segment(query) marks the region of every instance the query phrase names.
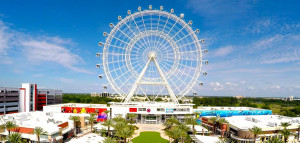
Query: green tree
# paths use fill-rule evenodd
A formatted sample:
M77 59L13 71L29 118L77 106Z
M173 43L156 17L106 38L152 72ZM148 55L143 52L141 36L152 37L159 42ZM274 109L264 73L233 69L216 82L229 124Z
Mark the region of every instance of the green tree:
M281 126L284 128L286 128L291 125L290 123L286 122L281 122Z
M281 139L278 137L274 137L270 138L267 142L268 143L283 143L282 139Z
M36 127L33 132L37 137L38 141L38 143L40 143L40 136L43 135L47 135L47 132L43 130L44 129L40 127Z
M253 127L248 130L253 133L254 136L253 141L255 142L257 135L262 133L262 129L256 126Z
M114 126L114 124L112 120L110 119L108 119L102 124L107 127L108 136L110 136L110 127Z
M107 119L109 119L110 115L109 117L110 110L104 110L106 111L102 111L107 115Z
M195 125L198 125L197 120L196 122L197 119L193 117L189 116L185 118L185 122L190 125L192 125L192 129L194 136L196 134Z
M7 138L7 140L11 143L22 143L22 139L21 134L16 132L16 133L9 134Z
M133 134L133 130L131 130L127 125L126 127L121 129L117 131L116 135L123 138L124 139L124 143L128 142L127 141L127 138L131 137Z
M217 117L210 117L212 118L208 118L213 122L213 133L215 133L216 128L216 124L219 118Z
M181 130L181 135L180 133L182 143L184 143L184 140L188 134L186 133L191 130L190 129L188 126L185 125L187 124L181 123L176 127L180 129L178 130Z
M223 133L224 128L223 130L223 124L228 124L229 122L224 118L220 118L218 121L218 122L220 126L221 131L222 129L221 133L221 137L223 137L224 131Z
M114 129L117 130L117 131L122 129L126 127L127 125L127 123L123 121L119 121L114 124Z
M287 143L289 136L293 135L292 134L291 130L285 128L279 131L279 133L283 135L284 139L284 142Z
M94 113L90 113L90 117L89 115L88 120L89 121L91 128L91 132L93 129L94 122L96 119L95 115L97 114Z
M3 129L6 129L8 131L8 135L10 135L11 130L17 128L18 127L15 122L11 121L7 121L5 124L1 125L2 130Z
M166 122L162 124L165 126L165 130L166 130L170 129L173 125L174 124L168 121L166 121Z
M130 121L128 122L132 125L134 123L133 119L137 117L137 115L132 113L128 113L130 114L127 114L127 119L128 117Z
M163 101L162 98L159 97L155 99L156 102L160 102Z
M118 122L126 122L126 120L121 116L117 116L113 118L113 121Z
M115 139L108 137L107 136L103 142L104 143L117 143L117 141Z
M174 124L179 124L180 123L176 117L175 116L171 116L168 120L167 118L168 121Z
M74 127L74 135L75 137L77 133L76 132L76 124L79 120L80 122L80 117L78 116L70 116L69 119L73 121Z
M300 125L298 125L298 135L297 136L299 141L300 133Z
M180 138L182 134L182 130L181 130L177 127L175 127L169 130L164 131L166 132L166 136L167 135L173 139L174 139L174 142L177 143L178 143L179 139Z

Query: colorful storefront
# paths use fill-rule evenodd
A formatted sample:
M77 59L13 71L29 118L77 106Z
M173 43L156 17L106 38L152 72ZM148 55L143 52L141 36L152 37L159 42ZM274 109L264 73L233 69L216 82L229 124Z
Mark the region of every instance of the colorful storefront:
M107 119L107 115L104 111L108 109L106 108L93 108L77 107L61 107L61 112L64 113L76 113L80 114L89 113L96 113L98 123L100 120L101 122L106 120Z

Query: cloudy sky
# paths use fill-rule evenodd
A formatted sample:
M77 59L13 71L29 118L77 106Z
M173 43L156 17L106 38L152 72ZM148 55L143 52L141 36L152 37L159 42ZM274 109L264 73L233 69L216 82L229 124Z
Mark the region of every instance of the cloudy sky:
M286 1L282 0L273 1L269 0L171 0L160 1L152 0L109 1L105 2L95 1L32 1L20 1L13 0L0 2L0 86L11 87L20 87L20 83L28 82L37 83L39 88L55 88L62 89L66 92L99 92L103 90L102 85L106 84L106 80L98 80L97 75L102 72L94 67L100 61L94 56L100 49L96 43L104 40L101 32L110 30L108 23L117 21L117 15L126 16L127 10L136 11L138 6L147 7L151 3L157 10L161 4L168 10L174 8L177 15L184 13L186 20L193 20L193 28L202 30L198 37L206 39L205 47L210 51L204 58L209 60L210 64L202 68L208 72L208 76L201 78L205 86L195 88L199 95L214 96L232 96L239 95L263 97L282 97L294 95L300 98L300 2L295 0Z

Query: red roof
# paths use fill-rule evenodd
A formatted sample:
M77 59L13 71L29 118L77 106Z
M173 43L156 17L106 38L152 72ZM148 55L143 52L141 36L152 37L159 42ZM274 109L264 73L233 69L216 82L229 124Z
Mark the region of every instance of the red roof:
M14 129L13 129L10 131L15 132L24 133L29 134L33 134L34 129L32 128L19 127Z

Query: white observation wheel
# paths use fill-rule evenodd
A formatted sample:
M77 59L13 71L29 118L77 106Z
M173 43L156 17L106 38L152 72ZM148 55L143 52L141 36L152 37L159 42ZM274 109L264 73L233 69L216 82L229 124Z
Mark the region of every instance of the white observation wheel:
M149 99L146 95L152 95L154 99L160 95L169 95L174 103L178 104L178 100L190 92L197 82L201 73L202 63L209 63L202 60L202 52L207 52L207 50L202 50L200 43L205 40L199 40L197 35L200 31L199 29L193 30L191 27L193 21L185 22L183 14L176 16L173 9L169 12L163 11L162 5L159 10L152 10L151 4L148 10L143 10L139 7L137 12L133 13L129 10L125 18L118 17L119 22L115 24L111 23L110 26L112 28L110 33L103 32L103 36L107 36L105 43L99 42L99 46L103 46L103 53L97 53L97 57L102 54L102 65L106 78L111 86L117 93L123 97L125 102L130 102L133 95L145 95ZM206 76L206 71L202 73ZM96 67L100 67L99 63Z

